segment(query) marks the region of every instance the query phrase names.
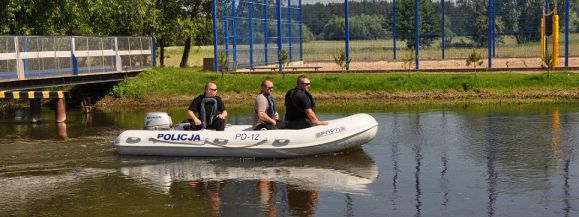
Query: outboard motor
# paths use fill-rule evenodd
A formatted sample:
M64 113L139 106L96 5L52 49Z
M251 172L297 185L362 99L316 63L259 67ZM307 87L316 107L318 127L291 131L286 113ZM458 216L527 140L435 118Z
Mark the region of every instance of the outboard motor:
M148 112L146 115L144 122L145 122L144 129L147 130L171 130L173 124L172 121L171 117L165 112Z

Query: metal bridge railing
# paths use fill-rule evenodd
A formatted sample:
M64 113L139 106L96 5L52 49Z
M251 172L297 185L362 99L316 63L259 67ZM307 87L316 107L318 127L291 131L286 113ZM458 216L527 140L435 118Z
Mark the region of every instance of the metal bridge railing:
M111 73L142 69L155 66L155 43L154 38L148 37L95 37L73 36L0 36L0 80L20 80L51 77L72 76L101 73Z

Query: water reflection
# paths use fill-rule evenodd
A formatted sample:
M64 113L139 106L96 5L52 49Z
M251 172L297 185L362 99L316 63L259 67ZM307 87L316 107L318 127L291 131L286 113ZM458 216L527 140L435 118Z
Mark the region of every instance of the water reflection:
M537 112L524 110L504 111L496 109L482 110L473 110L469 108L446 111L391 113L380 119L382 133L376 140L385 140L387 155L390 171L386 172L391 182L389 194L391 212L399 214L405 213L417 216L432 215L432 210L438 210L434 216L451 216L459 213L477 216L503 216L507 213L524 213L541 216L550 213L566 213L572 216L577 207L572 207L574 198L565 196L574 191L571 183L577 183L576 174L572 173L579 170L566 168L568 162L575 162L578 135L579 113L555 107ZM516 211L511 208L530 203L535 203L544 205L523 211ZM554 208L551 201L560 201L561 209ZM559 179L555 174L563 174ZM556 182L562 184L553 186ZM466 207L479 207L474 209Z
M171 194L180 183L188 183L195 188L199 188L208 198L211 216L223 215L227 210L227 204L236 204L244 201L251 204L252 200L247 198L259 198L255 201L267 216L278 216L289 211L294 216L312 216L318 200L319 191L327 191L347 193L346 203L351 205L350 193L357 194L369 194L367 186L376 180L378 176L378 166L367 154L360 150L356 150L351 153L341 155L309 157L296 159L261 160L255 159L201 158L155 158L125 157L121 158L120 173L128 177L148 184L150 187L166 194ZM229 194L232 188L236 189L233 194Z
M579 173L577 148L579 144L579 105L555 105L529 106L512 105L508 106L475 107L471 106L441 109L414 108L403 110L387 110L373 113L381 127L376 139L363 147L363 151L344 155L274 160L218 158L175 158L119 157L111 143L122 129L137 129L142 127L143 116L149 109L115 113L96 111L90 114L70 111L65 133L59 135L58 125L48 122L32 126L27 120L14 120L15 112L0 121L0 186L5 186L0 197L0 216L133 216L137 215L158 216L359 216L578 216L577 191ZM230 123L248 124L251 120L249 115L234 116L232 111ZM319 114L325 118L341 117L347 114L326 112ZM173 114L181 113L183 108L176 108Z
M279 159L275 160L259 159L187 158L161 158L123 157L120 170L122 174L139 179L144 179L163 192L169 192L172 182L189 181L213 181L236 180L242 181L251 180L264 180L287 183L297 189L318 191L320 190L350 193L368 193L367 185L373 182L378 176L378 168L374 161L367 154L360 150L356 150L351 153L333 156L333 155L316 156L292 159Z

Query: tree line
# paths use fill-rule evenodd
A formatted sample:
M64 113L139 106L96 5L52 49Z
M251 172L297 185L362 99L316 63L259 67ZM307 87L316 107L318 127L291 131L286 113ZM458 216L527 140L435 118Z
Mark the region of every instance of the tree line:
M488 1L482 0L459 0L445 2L445 39L448 45L481 47L486 45L488 25ZM500 33L497 37L498 42L502 40L503 35L511 35L515 37L517 43L524 43L539 40L540 34L539 27L545 0L502 0L495 2L495 32ZM350 35L351 39L370 39L385 38L392 35L394 23L393 18L392 1L363 0L365 1L351 1L349 5ZM337 40L344 40L344 3L318 3L303 5L303 23L309 27L316 39ZM421 34L420 41L420 46L429 47L435 39L441 38L442 32L442 6L440 1L419 0L420 4L419 9L420 13L419 30ZM414 47L414 0L397 0L396 5L396 28L399 39L404 40L409 48ZM579 20L576 16L579 12L579 7L571 7L570 22L570 31L579 32ZM453 38L458 35L470 38L470 42L461 41L453 43ZM564 15L565 6L563 1L559 1L558 14ZM564 31L564 18L560 18L560 30ZM579 5L579 0L571 0L572 4ZM549 0L552 6L554 0Z
M5 35L68 35L81 36L85 35L92 36L151 36L156 37L160 51L160 64L164 66L164 47L172 45L184 45L184 52L180 63L182 67L186 66L190 47L194 45L206 45L212 43L212 0L139 0L129 1L107 0L1 0L0 5L0 34Z
M5 35L79 35L102 36L152 36L156 38L160 49L160 64L164 66L164 47L169 46L185 46L180 66L186 66L190 47L197 45L208 45L213 43L212 24L212 0L140 0L128 1L106 0L3 0L0 3L0 34ZM458 0L446 1L445 30L445 40L449 46L485 46L487 39L488 20L486 0ZM539 40L539 26L544 0L496 0L496 32L501 34L496 38L500 41L502 35L514 35L518 44ZM364 0L366 1L350 1L350 34L352 39L380 39L389 37L393 31L392 1ZM344 40L344 3L324 3L308 4L304 1L303 9L304 37L306 42L313 39ZM441 1L420 0L420 46L428 47L437 39L441 37ZM397 29L399 40L405 40L408 47L414 47L414 0L398 0L396 5ZM217 0L219 14L227 14L232 10L231 0ZM571 20L571 31L579 32L578 7L572 7ZM245 1L236 5L238 15L247 17L249 4ZM247 29L238 31L242 37L247 37L248 22L240 22L237 27ZM254 35L258 44L265 33L262 28L255 28ZM272 17L275 13L275 0L264 0L270 5L268 14ZM453 42L453 38L458 35L469 37L470 42ZM255 17L259 17L265 11L255 4L253 12ZM277 30L272 22L266 28L272 37ZM559 14L564 14L564 1L559 1ZM219 23L218 30L223 36L223 24ZM293 24L292 31L297 32L299 28ZM572 4L579 5L579 0L572 0ZM564 23L561 18L561 29L564 30Z

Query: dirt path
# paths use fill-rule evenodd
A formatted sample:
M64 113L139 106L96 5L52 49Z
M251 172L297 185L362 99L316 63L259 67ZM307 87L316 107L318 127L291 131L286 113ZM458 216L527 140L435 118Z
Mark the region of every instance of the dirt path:
M540 58L494 58L492 64L493 68L498 68L507 70L511 68L540 68L544 64ZM370 71L379 70L399 70L401 71L406 70L402 61L379 61L361 62L353 61L350 65L350 70L357 71L372 70ZM467 68L465 59L451 59L449 60L420 60L420 69L424 70L433 69L472 69L472 65ZM334 62L304 62L303 64L295 62L290 64L292 66L317 66L321 67L318 71L337 71L341 70ZM579 67L579 57L569 58L569 67ZM486 58L481 66L477 65L477 69L484 69L488 66ZM563 67L565 62L564 58L559 58L559 65ZM239 69L238 72L249 72L249 69ZM410 68L414 69L414 62ZM310 71L314 69L306 69Z

